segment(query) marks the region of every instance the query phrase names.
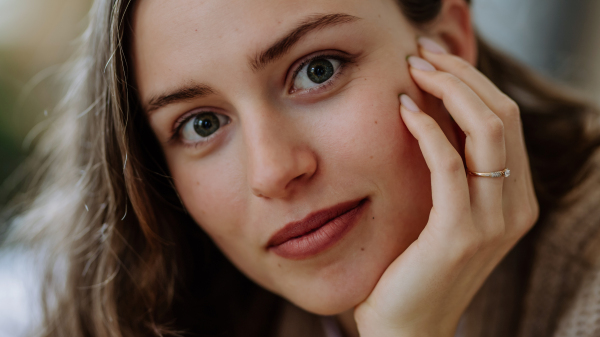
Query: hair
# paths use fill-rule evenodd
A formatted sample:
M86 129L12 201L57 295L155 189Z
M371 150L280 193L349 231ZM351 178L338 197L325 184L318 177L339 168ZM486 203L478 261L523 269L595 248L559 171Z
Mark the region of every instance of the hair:
M9 214L11 228L5 239L5 245L21 245L39 251L46 269L43 294L45 313L41 336L176 336L183 335L266 336L272 333L281 299L254 284L233 267L184 209L171 180L163 155L139 105L128 62L131 3L127 0L96 0L92 8L89 26L83 36L81 49L68 66L67 87L64 98L57 107L58 113L26 164L31 172L25 194L17 197ZM600 146L600 135L588 130L589 120L597 117L597 112L588 105L566 95L479 40L479 69L519 104L536 193L540 203L541 219L584 179L592 153ZM441 10L442 0L396 0L405 16L416 25L426 25L435 19Z

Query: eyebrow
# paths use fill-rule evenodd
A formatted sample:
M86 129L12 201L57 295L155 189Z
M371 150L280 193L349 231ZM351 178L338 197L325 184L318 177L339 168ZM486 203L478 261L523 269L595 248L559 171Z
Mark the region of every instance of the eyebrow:
M295 44L308 34L317 30L361 20L358 17L342 13L336 13L334 14L311 15L283 37L278 40L265 50L249 60L249 63L252 70L257 71L286 54ZM151 98L148 102L144 110L149 114L154 111L171 104L184 101L201 98L215 93L215 90L206 85L187 85L176 89L171 92Z
M277 41L267 49L249 61L251 67L255 72L263 68L268 64L285 55L298 41L311 32L325 28L335 26L360 20L358 17L342 13L337 13L333 14L315 15L310 16L289 33Z
M163 107L167 105L182 101L194 99L199 98L210 95L216 93L211 87L204 85L193 85L191 86L185 86L177 89L170 93L151 98L145 110L148 114L153 111Z

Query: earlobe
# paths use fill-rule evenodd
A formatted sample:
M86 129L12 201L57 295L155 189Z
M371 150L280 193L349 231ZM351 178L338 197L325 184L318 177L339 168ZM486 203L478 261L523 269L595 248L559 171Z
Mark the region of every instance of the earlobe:
M443 5L440 14L429 29L429 33L437 40L443 44L448 51L453 54L459 56L469 62L470 64L475 65L477 61L477 42L471 20L470 9L465 0L442 0Z

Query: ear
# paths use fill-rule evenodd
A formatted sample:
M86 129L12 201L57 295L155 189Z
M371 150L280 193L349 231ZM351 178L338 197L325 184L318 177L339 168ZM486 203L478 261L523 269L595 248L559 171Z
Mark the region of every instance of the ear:
M442 0L442 8L440 13L433 23L427 29L428 35L444 45L449 52L464 59L475 66L477 59L477 42L471 20L470 8L465 0Z

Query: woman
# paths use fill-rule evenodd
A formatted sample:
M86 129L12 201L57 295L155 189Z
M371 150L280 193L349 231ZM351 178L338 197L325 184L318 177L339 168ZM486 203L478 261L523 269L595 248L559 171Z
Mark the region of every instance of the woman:
M296 1L97 1L64 105L65 114L56 120L57 129L40 144L40 154L47 166L27 210L15 219L10 241L45 238L49 261L68 264L68 275L49 272L44 336L136 336L159 335L312 336L325 333L318 320L323 314L346 336L452 336L455 332L467 336L549 336L596 330L593 316L571 326L586 309L589 291L600 282L595 273L598 203L593 158L600 137L584 127L597 113L535 79L478 42L471 26L468 5L464 0ZM571 279L564 283L555 277L568 270Z

